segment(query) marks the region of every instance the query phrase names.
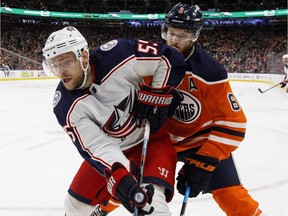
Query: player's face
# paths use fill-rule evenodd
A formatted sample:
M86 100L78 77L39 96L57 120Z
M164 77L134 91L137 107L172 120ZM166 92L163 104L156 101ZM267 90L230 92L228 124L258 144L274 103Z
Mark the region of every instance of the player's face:
M49 61L50 66L53 71L61 80L64 86L67 90L74 90L81 85L81 84L83 80L83 70L82 68L79 60L77 60L75 54L72 52L67 52L69 53L62 54L51 59Z
M193 42L192 37L193 39L193 33L184 29L181 29L172 27L168 27L167 34L167 38L166 42L167 44L176 48L182 52L185 55L190 52Z

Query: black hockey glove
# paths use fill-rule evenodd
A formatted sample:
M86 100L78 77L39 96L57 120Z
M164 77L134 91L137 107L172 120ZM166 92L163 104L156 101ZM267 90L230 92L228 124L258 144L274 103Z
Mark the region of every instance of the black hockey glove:
M280 83L282 85L280 87L282 88L286 87L287 83L284 81Z
M139 175L139 169L132 159L130 162L130 172L120 163L117 162L113 164L111 170L105 168L105 176L107 183L107 190L114 198L118 199L127 210L132 213L134 212L134 207L137 206L139 210L139 215L146 215L150 214L154 211L154 207L151 206L152 198L154 194L154 186L150 184L145 186L145 188L141 188L137 180L137 176Z
M143 84L139 84L140 88L138 94L138 98L135 104L135 111L137 116L141 122L146 118L150 123L150 129L151 133L155 133L161 128L165 121L167 117L171 117L177 107L183 99L181 95L177 90L170 86L167 86L163 88L154 88Z
M185 158L185 163L181 169L178 174L177 181L178 179L177 186L177 190L178 190L180 194L185 195L185 191L187 186L189 185L191 189L190 188L190 192L189 197L197 197L199 193L205 189L208 185L210 182L212 175L212 174L219 162L219 160L215 158L196 154L194 154L189 158Z

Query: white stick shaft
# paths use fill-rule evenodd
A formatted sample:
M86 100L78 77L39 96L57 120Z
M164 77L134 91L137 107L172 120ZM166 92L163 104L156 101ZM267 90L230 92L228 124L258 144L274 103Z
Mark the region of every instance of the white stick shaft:
M146 158L146 154L149 140L150 132L150 124L148 120L146 120L145 129L144 133L143 144L141 156L140 165L140 177L139 184L141 185L143 183L144 167ZM135 205L134 212L134 216L138 216L138 209Z

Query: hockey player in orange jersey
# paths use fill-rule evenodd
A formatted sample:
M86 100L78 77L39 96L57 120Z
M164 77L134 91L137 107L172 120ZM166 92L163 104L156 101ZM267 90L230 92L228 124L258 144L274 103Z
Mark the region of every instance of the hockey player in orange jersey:
M167 13L162 29L162 37L168 45L175 47L185 55L187 68L185 77L180 85L177 89L181 92L184 98L181 104L174 113L173 117L166 121L166 128L178 153L178 160L185 163L179 172L177 178L177 188L179 192L184 195L188 184L191 189L189 197L197 197L200 192L205 193L211 192L214 199L225 213L229 216L254 216L263 215L262 211L258 208L258 204L248 193L241 183L239 179L231 153L239 146L245 135L246 125L246 118L242 109L232 91L227 78L227 73L223 66L211 57L208 53L195 43L200 33L203 23L201 9L196 5L190 5L178 3Z

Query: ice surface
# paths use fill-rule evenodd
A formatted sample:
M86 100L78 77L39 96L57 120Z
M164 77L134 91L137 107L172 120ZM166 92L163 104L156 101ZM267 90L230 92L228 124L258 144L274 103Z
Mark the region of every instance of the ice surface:
M82 160L69 138L58 124L52 110L52 103L54 90L59 80L40 80L36 81L14 81L0 82L0 161L0 216L64 216L63 201L70 183ZM232 87L248 118L248 126L245 140L234 154L240 176L244 185L259 203L261 208L267 216L288 216L287 168L288 122L288 95L283 89L275 88L261 95L257 88L265 89L272 86L268 84L240 82L231 82ZM186 216L221 216L225 215L215 203L210 194L205 194L189 200L186 211ZM176 192L173 200L169 205L174 216L179 215L183 197ZM130 215L124 208L120 207L108 216Z

